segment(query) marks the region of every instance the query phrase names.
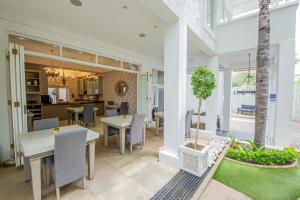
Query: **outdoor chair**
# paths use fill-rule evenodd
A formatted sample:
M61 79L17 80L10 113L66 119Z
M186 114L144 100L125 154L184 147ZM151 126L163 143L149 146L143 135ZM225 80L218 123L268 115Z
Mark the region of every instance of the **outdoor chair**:
M94 115L94 109L95 105L93 104L85 104L84 106L84 110L82 114L81 112L79 115L79 121L85 126L89 124L89 123L93 123L95 122Z
M60 133L55 136L54 159L52 159L51 167L52 171L52 176L56 190L56 195L58 200L60 199L60 187L81 179L82 179L83 183L83 190L85 187L85 164L86 144L87 130L83 129L79 130L74 130Z
M185 136L190 138L190 132L192 123L192 119L194 112L194 110L188 110L186 114L185 123Z
M114 127L108 126L107 130L108 132L108 136L118 135L117 136L117 145L119 140L119 138L118 140L119 134L119 129ZM113 110L106 110L105 113L105 117L109 117L118 116L118 113L116 109L111 109Z
M143 136L144 126L145 114L135 114L133 117L130 129L128 129L127 128L125 137L128 142L129 142L130 148L130 152L132 152L132 146L136 144L140 144L142 150Z

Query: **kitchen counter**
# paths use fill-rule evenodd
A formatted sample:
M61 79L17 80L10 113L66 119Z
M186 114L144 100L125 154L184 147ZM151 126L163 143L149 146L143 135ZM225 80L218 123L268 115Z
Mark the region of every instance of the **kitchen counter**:
M71 107L71 104L75 103L79 103L83 105L82 106L85 104L95 104L95 108L96 106L98 108L97 115L99 116L103 116L104 114L104 101L96 101L94 102L60 102L53 104L43 104L42 109L42 114L43 118L51 118L58 117L60 121L61 120L66 120L69 118L69 114L67 108Z

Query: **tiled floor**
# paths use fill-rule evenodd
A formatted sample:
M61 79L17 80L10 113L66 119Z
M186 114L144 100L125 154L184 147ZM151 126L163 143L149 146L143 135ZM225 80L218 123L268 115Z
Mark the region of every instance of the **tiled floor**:
M109 146L104 148L103 141L103 133L100 122L94 127L89 127L100 133L100 138L96 145L95 176L93 180L87 182L87 188L82 190L79 183L71 184L61 189L61 193L62 199L80 199L84 200L91 199L105 200L116 199L148 199L153 195L177 173L177 170L158 162L158 150L163 144L163 136L156 136L154 130L147 130L147 138L145 147L141 150L137 145L132 154L130 154L127 147L125 155L120 155L114 136L109 139ZM27 200L32 198L31 182L24 182L23 173L22 168L13 168L0 168L0 200L8 199L12 200L17 199ZM210 199L221 196L225 199L234 199L238 200L240 196L234 196L233 190L213 180L203 194L202 199ZM43 197L43 199L55 199L55 192L53 191ZM63 126L67 122L62 122Z

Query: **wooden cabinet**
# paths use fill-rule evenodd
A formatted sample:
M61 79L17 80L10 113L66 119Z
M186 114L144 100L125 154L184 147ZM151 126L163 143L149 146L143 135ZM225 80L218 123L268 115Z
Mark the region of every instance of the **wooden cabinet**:
M70 107L70 104L56 104L54 105L43 105L42 108L43 118L53 118L58 117L60 121L61 120L67 120L69 118L69 114L67 110L68 107Z
M87 94L88 95L98 95L103 94L103 80L101 76L99 76L99 77L91 79L87 78L82 78L78 79L78 94L81 95Z
M100 102L102 103L95 103L95 107L99 108L98 109L97 114L97 116L104 116L105 112L104 114L105 110L104 112L104 102Z

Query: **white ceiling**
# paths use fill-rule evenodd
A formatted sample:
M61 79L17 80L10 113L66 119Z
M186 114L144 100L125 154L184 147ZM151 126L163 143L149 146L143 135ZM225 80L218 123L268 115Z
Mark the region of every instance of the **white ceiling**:
M138 0L82 0L83 5L80 7L73 6L69 0L0 0L0 9L32 20L65 29L65 30L111 44L118 47L158 60L163 60L163 50L164 22L141 4ZM137 35L144 32L147 36L143 39ZM127 9L122 8L126 5ZM157 25L157 28L152 27Z

